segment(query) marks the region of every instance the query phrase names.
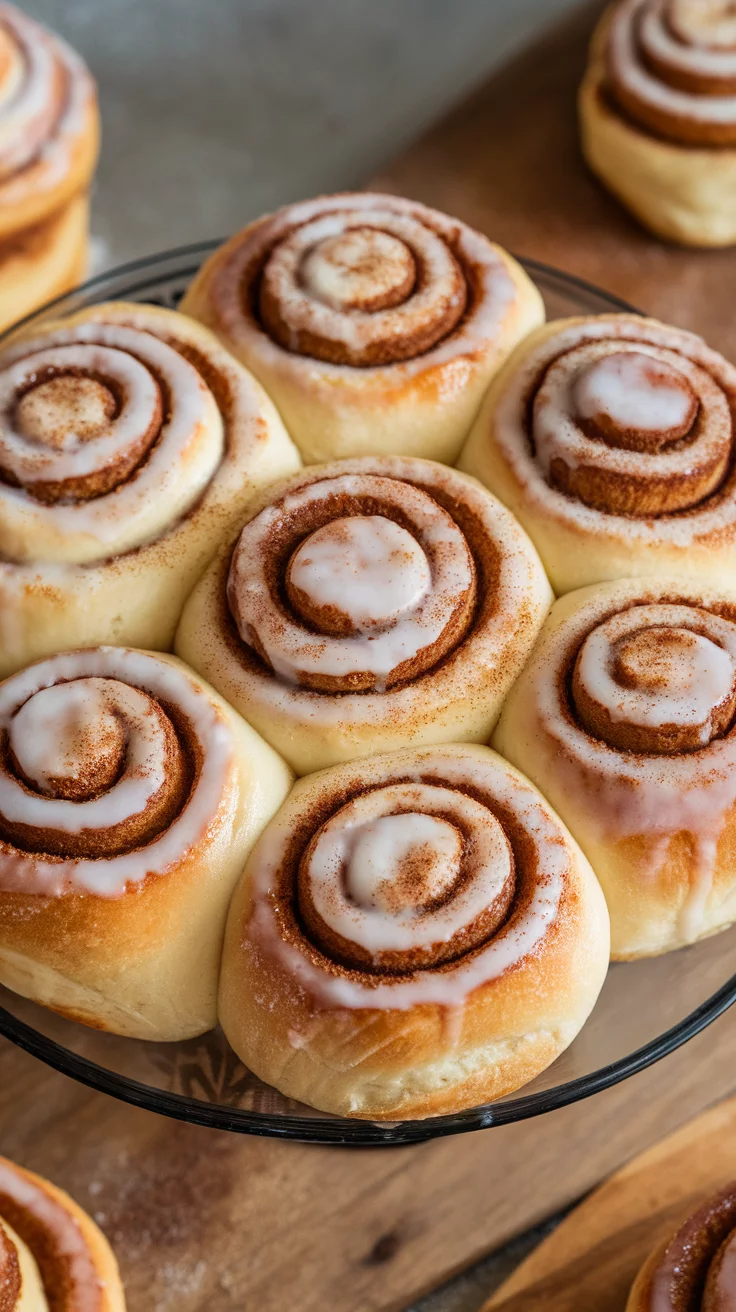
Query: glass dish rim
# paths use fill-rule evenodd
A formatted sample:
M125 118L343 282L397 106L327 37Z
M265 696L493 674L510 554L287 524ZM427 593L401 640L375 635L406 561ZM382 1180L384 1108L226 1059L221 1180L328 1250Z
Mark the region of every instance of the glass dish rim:
M307 1117L292 1113L281 1115L215 1104L151 1086L111 1070L68 1049L0 1006L0 1034L35 1058L80 1083L129 1104L182 1121L233 1132L333 1146L385 1146L418 1143L437 1137L508 1124L564 1107L617 1084L674 1052L722 1015L736 1000L736 974L679 1022L624 1057L558 1086L487 1105L420 1120L380 1122L359 1119ZM54 298L0 334L0 342L78 294L83 297L113 280L132 279L147 272L152 276L159 265L192 260L192 268L174 269L166 277L194 274L204 259L223 243L220 239L208 239L142 256L98 274L72 290ZM570 273L530 258L515 256L529 274L608 302L611 312L640 313L625 300ZM134 284L126 289L129 296L143 289Z

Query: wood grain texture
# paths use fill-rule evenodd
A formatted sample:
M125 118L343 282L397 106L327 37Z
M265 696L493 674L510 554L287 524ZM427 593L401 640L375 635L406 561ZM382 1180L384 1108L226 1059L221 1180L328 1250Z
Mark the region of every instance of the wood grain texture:
M242 1137L180 1124L123 1105L71 1083L5 1043L0 1044L0 1152L53 1179L96 1216L114 1245L127 1287L130 1312L234 1312L257 1307L260 1312L386 1312L403 1307L495 1247L580 1196L635 1153L736 1087L736 1025L728 1014L684 1049L638 1076L598 1096L535 1120L410 1148L367 1150L328 1149Z
M450 116L371 181L376 188L401 193L457 215L519 254L540 259L608 289L649 313L706 335L714 346L736 359L736 316L732 310L736 280L736 248L719 252L686 250L664 244L644 231L586 170L578 146L575 102L589 37L601 4L585 7L522 54Z
M582 1308L595 1308L597 1312L622 1312L634 1277L650 1251L666 1239L705 1198L736 1177L736 1100L732 1099L702 1115L631 1162L614 1175L575 1209L514 1273L485 1306L483 1311L530 1312L544 1306L546 1312L570 1312Z

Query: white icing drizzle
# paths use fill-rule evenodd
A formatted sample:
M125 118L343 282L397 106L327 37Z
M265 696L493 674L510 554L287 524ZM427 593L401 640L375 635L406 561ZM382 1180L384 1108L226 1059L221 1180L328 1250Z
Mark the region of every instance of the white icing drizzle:
M398 495L403 497L409 484L425 486L431 495L434 487L473 516L480 536L497 555L497 572L493 578L494 606L489 616L476 616L454 659L430 671L433 707L444 708L457 699L458 687L476 686L482 698L494 671L503 671L507 663L516 661L520 639L546 610L551 596L537 560L530 556L527 539L516 520L498 501L467 476L434 462L402 457L356 458L329 465L324 472L332 477L357 476L362 487L366 475L397 481ZM419 678L381 691L325 695L272 676L270 671L253 668L234 658L227 669L231 688L241 689L256 705L288 717L296 725L308 719L329 727L385 725L387 718L403 724L427 712L427 679ZM213 609L212 623L219 622Z
M440 638L456 611L458 599L473 583L472 559L461 530L441 507L422 489L377 476L348 473L299 487L265 509L245 526L231 560L228 590L230 606L243 642L251 643L253 633L277 675L286 682L297 683L302 672L339 676L372 671L378 684L400 665ZM378 596L372 625L365 619L354 634L343 636L313 632L283 609L272 597L269 572L270 544L283 521L329 498L371 496L380 501L399 504L417 533L417 546L410 555L410 577L391 586L384 560L401 541L392 530L372 524L349 539L346 548L357 545L362 554L368 545L370 554L367 577L362 556L354 562L348 556L339 572L345 579L354 568L366 586L356 589L355 606L365 614L369 610L375 579L386 592ZM311 588L320 589L319 566L309 566ZM426 553L431 553L433 564L429 589L423 586L429 571ZM387 627L375 631L375 620L392 620ZM348 595L344 601L349 615L352 604ZM406 603L413 597L411 609Z
M422 547L410 533L392 520L376 515L347 517L335 521L310 535L294 553L289 570L291 581L319 607L334 607L349 618L356 630L366 630L394 621L403 613L416 609L423 601L432 584L430 567Z
M345 939L375 954L385 950L406 951L448 941L492 904L512 876L512 858L507 838L494 814L474 799L451 789L427 785L399 785L380 788L351 801L325 823L308 863L308 876L313 902L322 919ZM422 880L405 879L406 863L422 866ZM471 852L463 862L463 833L470 834ZM432 909L432 901L446 898Z
M3 33L11 51L11 75L0 92L0 202L7 207L23 203L29 195L49 191L65 179L73 160L74 154L89 129L95 98L94 83L83 61L59 36L48 31L12 5L0 4L0 41Z
M686 475L701 462L728 457L732 438L732 419L727 400L713 379L686 357L646 343L627 348L627 343L617 342L613 356L610 342L587 342L565 352L551 364L534 399L533 428L536 456L540 468L547 479L553 458L562 458L570 469L585 465L624 476L632 470L656 480ZM631 450L588 437L578 424L578 415L592 418L601 412L623 428L631 427L654 435L681 421L688 393L651 381L645 377L646 362L667 367L687 383L701 405L699 431L695 439L658 450ZM593 411L596 401L603 407Z
M416 202L378 193L357 193L318 198L288 207L246 231L232 246L232 250L211 281L210 297L226 335L238 344L257 336L259 350L275 369L284 361L285 351L242 312L242 285L247 269L293 229L348 211L368 227L375 223L376 213L388 213L393 220L407 219L424 227L430 241L436 237L453 243L459 260L474 268L474 300L456 328L432 348L414 358L386 365L360 367L366 375L409 378L484 350L501 336L506 319L517 303L518 295L514 281L499 251L480 233ZM355 366L318 362L321 377L336 379L355 374ZM315 360L290 356L290 367L314 374Z
M281 315L294 333L307 329L318 337L342 343L356 353L375 345L405 338L453 309L460 316L466 296L465 279L458 280L457 264L443 238L416 218L387 209L356 209L324 214L298 228L273 250L262 276L278 299ZM381 260L383 253L380 237L384 234L398 239L409 252L416 252L424 267L424 281L397 306L369 311L349 306L342 307L314 295L314 275L324 278L326 261L317 262L322 244L359 227L366 257ZM306 270L311 272L311 281L299 276L305 256L310 260ZM382 289L384 275L380 270L376 277L377 290ZM378 229L376 241L367 231L368 227Z
M734 494L707 499L686 514L661 515L657 518L622 516L599 510L567 496L548 483L546 468L553 447L564 450L564 459L571 467L582 460L621 472L631 468L662 470L661 462L673 461L668 471L677 470L678 452L640 453L613 448L586 438L570 418L569 389L576 372L565 373L565 385L538 411L542 427L541 440L548 454L540 460L530 449L526 426L528 401L540 376L579 350L594 345L600 345L599 359L608 353L631 349L664 359L694 383L702 405L719 429L727 421L732 435L731 407L736 407L736 369L695 335L643 318L624 314L598 316L566 322L528 352L518 368L510 373L498 397L492 421L492 441L498 446L528 504L530 521L537 516L554 520L615 543L669 544L684 551L710 534L733 535L736 531L736 502ZM533 428L535 447L540 439L535 412ZM703 388L704 374L710 378Z
M142 545L160 532L162 504L169 523L175 522L194 504L214 474L224 453L223 423L213 395L194 367L174 348L150 333L120 325L85 321L12 347L0 359L0 462L21 475L41 472L50 481L104 469L131 441L148 429L158 388L155 377L162 377L171 400L171 412L162 425L160 435L139 467L111 491L74 504L38 502L26 489L0 482L0 522L3 532L3 554L17 561L38 559L38 541L47 541L51 558L81 562ZM81 370L87 376L106 378L123 393L120 413L92 440L80 441L76 431L69 431L58 449L33 442L13 423L13 406L20 389L49 368Z
M0 5L0 40L5 37L4 45L11 59L10 77L0 89L0 179L24 167L35 155L53 128L61 110L64 92L58 81L59 75L54 38L26 15L8 5Z
M16 1205L28 1214L35 1226L47 1234L50 1251L65 1261L68 1286L69 1306L76 1312L99 1312L103 1295L103 1285L95 1264L93 1253L88 1245L78 1221L44 1186L6 1160L0 1157L0 1192L11 1198Z
M682 387L682 375L678 361L670 382L663 369L654 382L652 377L653 355L644 351L631 350L614 354L598 354L595 364L579 372L574 387L575 408L579 417L591 420L602 414L609 418L616 428L656 432L678 428L687 421L690 405L690 392Z
M250 869L254 902L244 942L272 955L291 976L324 1005L352 1009L408 1009L425 1004L436 1004L451 1010L462 1009L469 994L534 955L543 952L545 937L559 915L570 870L570 851L559 823L539 793L501 759L488 753L482 760L470 753L446 749L411 753L419 795L427 797L423 775L444 780L437 793L453 793L460 808L470 800L464 790L470 785L482 790L513 815L533 841L538 857L537 883L523 908L513 912L484 947L444 968L429 968L389 981L333 975L303 953L297 945L281 937L272 899L278 886L279 871L290 839L289 815L298 816L298 786L281 817L268 827L251 856ZM373 758L355 778L356 790L372 783L381 793L393 786L395 772L408 764L395 758ZM503 867L500 839L491 825L488 830L495 875L486 889L495 888Z
M149 873L161 875L186 856L227 800L226 784L233 750L229 728L205 692L180 667L141 652L123 648L102 648L66 653L38 663L0 684L0 727L20 749L32 775L42 787L50 775L74 772L74 753L69 751L81 728L96 725L99 734L105 730L104 714L126 715L128 728L126 772L108 791L81 803L31 793L8 775L0 773L0 813L14 821L71 832L110 827L141 810L163 780L163 763L159 737L149 709L148 696L178 707L198 739L203 761L187 802L168 828L145 847L113 857L48 859L0 843L0 885L1 889L56 896L79 890L105 897L120 897L128 884L139 884ZM22 743L22 736L32 729L34 743ZM51 714L61 715L60 731Z
M579 657L578 672L582 682L597 703L603 706L613 718L630 724L657 727L694 725L701 727L703 745L710 741L710 713L732 692L736 678L736 626L717 616L710 616L707 636L689 627L698 622L698 612L686 606L666 605L644 605L632 607L611 617L595 628L584 641ZM613 668L614 646L629 635L645 634L650 629L670 630L672 637L664 660L661 654L650 682L643 668L639 685L627 687L616 679Z
M624 0L613 15L609 35L609 56L615 81L629 92L639 104L674 119L690 120L708 127L736 125L736 94L732 91L718 95L718 79L736 78L736 53L694 45L689 47L670 33L667 20L667 0ZM669 84L650 68L641 56L639 41L643 50L674 70L699 75L706 81L710 78L713 84L709 93L688 91Z
M362 305L381 295L399 295L407 281L413 282L416 273L413 255L403 241L380 228L348 227L344 225L344 229L329 237L323 238L303 255L300 272L302 283L312 296L339 311Z
M679 923L684 942L697 937L710 893L718 840L726 818L736 803L736 733L717 738L695 751L668 756L627 753L589 735L560 702L560 688L569 653L613 613L637 599L645 612L670 610L657 604L657 592L626 582L603 589L557 628L546 645L544 659L535 660L531 673L532 714L539 750L545 754L556 792L585 797L596 835L601 831L615 841L642 834L650 840L649 877L656 878L668 856L670 838L689 832L695 845L693 875L690 893L680 912ZM707 693L699 687L689 712L680 687L664 693L660 713L672 723L704 713ZM710 614L720 641L729 640L724 652L732 665L736 651L736 626ZM657 723L656 695L651 706L645 693L634 698L632 721ZM704 657L713 696L721 694L725 663L710 653ZM613 702L615 693L606 694L606 676L598 664L595 676L587 671L599 694ZM693 604L690 622L697 629L702 611ZM698 647L694 667L704 656L703 648ZM690 607L673 607L673 612L688 611ZM593 643L592 656L595 660L597 643ZM681 591L673 582L672 592Z

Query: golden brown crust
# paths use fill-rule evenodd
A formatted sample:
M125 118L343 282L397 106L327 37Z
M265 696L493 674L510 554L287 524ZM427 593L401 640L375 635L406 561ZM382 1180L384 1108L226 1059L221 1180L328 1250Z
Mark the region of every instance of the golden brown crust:
M217 972L227 904L250 846L287 791L292 777L281 759L204 684L174 658L110 648L66 654L32 667L0 685L4 769L0 774L0 980L14 990L93 1027L144 1038L172 1040L205 1032L214 1025ZM122 744L110 725L122 726Z
M550 798L587 855L603 887L611 913L613 957L626 958L667 951L726 927L736 919L736 885L732 877L736 818L734 710L736 706L736 607L723 595L674 582L650 583L626 580L572 592L555 604L530 660L507 701L493 740L494 746L528 774Z
M726 246L736 241L735 207L736 191L736 102L731 75L736 65L731 48L709 49L709 40L679 39L654 4L634 0L633 9L639 11L632 24L632 5L625 0L605 13L592 41L588 67L579 94L579 114L583 152L590 167L644 225L666 240L697 246ZM708 7L693 6L694 20L708 22ZM650 28L645 51L642 45L642 12ZM722 79L717 75L718 67L732 70ZM618 40L614 59L611 52L612 35Z
M255 850L230 910L220 986L220 1019L231 1043L250 1068L288 1095L339 1114L377 1118L420 1117L473 1105L511 1091L538 1073L571 1041L592 1005L606 970L608 939L605 911L597 884L556 818L524 779L486 748L452 746L400 752L334 768L300 781Z
M271 403L255 380L232 359L205 329L177 313L152 306L118 303L94 307L66 320L38 325L12 337L0 356L0 462L4 481L0 483L0 674L7 674L37 657L77 645L111 641L168 649L185 599L217 547L231 535L257 488L299 467L299 457ZM82 446L64 442L81 429L86 436Z
M549 590L536 557L511 517L473 481L433 462L375 457L315 467L276 487L253 508L234 551L224 551L203 577L186 606L176 638L177 651L216 686L302 773L378 749L425 741L483 740L489 733L506 689L522 663L548 604ZM293 587L295 566L309 602L305 608Z
M504 252L459 221L403 198L367 193L350 193L303 202L262 218L232 238L203 267L185 297L182 308L208 325L263 383L276 402L305 458L310 462L364 454L403 453L453 462L492 373L518 339L544 316L539 295L519 266Z
M0 90L4 78L15 87L4 113L0 110L0 122L5 129L0 157L0 240L24 234L69 204L74 197L87 192L99 150L99 121L95 84L81 58L60 39L11 5L3 4L0 8L0 43L6 56L0 69Z
M458 464L476 476L514 512L535 542L557 594L607 579L644 575L678 576L732 587L736 550L736 370L694 334L637 315L617 314L574 318L547 325L522 343L494 380Z
M0 1157L0 1218L8 1223L30 1253L37 1266L43 1289L51 1312L124 1312L125 1304L124 1295L115 1258L103 1234L90 1218L67 1194L39 1176ZM9 1302L8 1312L16 1306L15 1302Z

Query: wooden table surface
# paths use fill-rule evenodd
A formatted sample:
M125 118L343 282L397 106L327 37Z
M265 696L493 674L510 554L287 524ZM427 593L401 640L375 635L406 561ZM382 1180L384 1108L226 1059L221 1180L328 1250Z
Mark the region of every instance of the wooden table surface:
M93 1213L113 1241L126 1280L130 1312L220 1312L256 1308L261 1312L380 1312L401 1308L499 1244L573 1200L632 1155L736 1087L736 1025L728 1014L686 1048L630 1081L589 1100L532 1121L406 1149L350 1150L316 1148L199 1129L124 1106L53 1073L5 1042L0 1043L0 1151L56 1180ZM714 343L736 354L736 320L731 307L736 255L684 254L651 241L586 175L576 151L573 98L591 19L589 11L529 51L385 172L377 182L460 214L518 252L543 259L606 286L650 311L706 332Z
M584 167L577 142L575 100L590 33L601 4L587 5L523 53L427 135L372 180L371 186L417 198L466 220L518 254L536 258L604 287L649 313L706 335L713 345L736 360L736 249L716 252L686 250L665 244L649 235L597 182Z

